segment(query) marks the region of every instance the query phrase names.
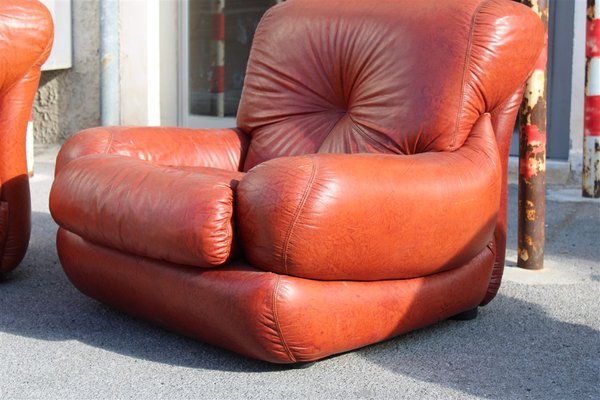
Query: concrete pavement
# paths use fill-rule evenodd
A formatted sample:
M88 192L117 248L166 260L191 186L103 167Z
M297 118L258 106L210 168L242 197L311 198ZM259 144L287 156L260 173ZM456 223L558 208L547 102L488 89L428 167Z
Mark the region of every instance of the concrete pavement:
M600 202L582 200L562 185L548 188L546 269L537 273L514 268L516 258L516 186L510 186L508 269L499 295L473 322L446 321L386 342L324 360L306 369L289 369L248 359L227 351L188 339L123 314L82 295L67 280L58 261L54 244L56 227L48 212L47 202L52 173L55 148L36 155L36 176L32 180L33 212L33 232L29 250L21 266L6 280L0 283L0 399L144 399L153 398L262 399L465 399L478 398L501 399L600 399Z

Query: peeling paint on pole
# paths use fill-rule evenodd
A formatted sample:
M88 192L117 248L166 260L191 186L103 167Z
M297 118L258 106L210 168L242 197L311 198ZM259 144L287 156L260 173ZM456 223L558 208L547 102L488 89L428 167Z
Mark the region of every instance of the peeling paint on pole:
M546 177L546 70L547 61L548 0L523 0L522 3L528 6L540 16L546 29L546 45L538 60L534 71L527 83L523 101L519 112L520 124L519 155L519 193L518 216L518 266L527 269L542 269L545 243L545 199Z
M600 12L595 5L595 0L588 0L587 7L586 54L586 79L584 129L584 139L582 185L582 195L585 197L600 198Z
M225 13L225 0L211 0L212 4L212 12L214 16L213 27L213 35L211 47L211 57L213 64L212 86L211 90L213 94L213 115L220 117L225 117Z

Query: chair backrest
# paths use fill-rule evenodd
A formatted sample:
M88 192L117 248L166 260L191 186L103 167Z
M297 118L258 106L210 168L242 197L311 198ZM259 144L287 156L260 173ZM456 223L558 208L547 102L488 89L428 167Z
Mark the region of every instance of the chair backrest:
M526 7L510 0L381 0L373 1L351 0L290 0L272 8L265 14L255 35L238 115L238 126L253 138L245 163L245 170L271 158L321 152L353 153L362 152L409 154L431 151L452 151L462 145L480 114L498 110L520 88L531 71L543 43L543 28L537 16Z
M18 264L24 255L29 241L31 212L27 170L25 142L27 125L40 76L40 68L50 54L53 38L53 26L50 14L43 4L35 0L0 0L0 274L8 272Z
M525 6L511 0L289 0L270 9L265 15L255 35L236 124L252 138L244 167L245 171L271 158L321 152L411 154L429 151L452 151L463 144L478 116L490 112L503 166L502 197L497 225L490 248L496 253L496 260L484 304L496 295L503 273L506 242L507 165L511 135L527 77L531 72L544 44L544 30L539 17Z

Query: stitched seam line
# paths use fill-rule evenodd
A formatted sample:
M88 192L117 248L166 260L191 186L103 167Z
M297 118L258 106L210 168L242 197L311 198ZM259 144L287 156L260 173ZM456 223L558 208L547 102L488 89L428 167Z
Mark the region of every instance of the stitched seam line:
M483 0L475 10L471 20L471 24L468 38L468 42L465 54L463 75L462 80L459 108L457 112L457 118L456 122L450 150L451 151L455 150L457 133L460 123L462 117L465 100L465 86L467 74L470 70L471 55L473 44L473 36L476 24L476 21L482 8L490 0Z
M111 131L108 131L110 135L110 138L108 142L104 151L104 154L109 154L109 152L112 146L114 139L114 133L111 129Z
M312 167L311 174L306 187L304 191L301 199L295 212L291 223L285 238L282 253L282 260L285 273L288 273L288 250L291 237L294 229L299 218L301 212L306 202L309 193L312 188L313 184L315 180L317 168L317 164L313 158L309 158L312 163Z
M275 328L280 340L281 344L289 358L293 362L297 362L286 342L282 332L278 316L277 303L277 299L279 292L281 277L277 275L275 284L273 289L272 300L273 313L275 324Z

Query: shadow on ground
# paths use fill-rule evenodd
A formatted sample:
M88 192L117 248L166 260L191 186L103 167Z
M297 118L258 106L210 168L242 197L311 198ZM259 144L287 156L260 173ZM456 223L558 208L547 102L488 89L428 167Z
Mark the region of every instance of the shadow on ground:
M481 312L477 320L467 322L447 321L393 340L323 361L316 367L342 365L350 359L363 360L392 372L420 381L428 382L484 398L571 398L586 398L598 392L589 382L597 382L600 368L600 333L590 327L560 321L552 317L541 307L525 301L501 295ZM261 372L280 371L285 368L245 358L224 350L188 339L128 316L82 295L68 281L59 264L54 245L55 224L47 213L33 213L34 234L27 257L10 278L1 283L0 310L0 331L47 341L75 341L130 357L189 368L241 372ZM535 392L544 387L544 395Z
M26 258L18 268L0 283L0 331L16 335L51 341L76 340L98 348L137 358L187 367L231 371L270 371L282 368L242 357L230 352L183 337L117 311L83 295L69 282L60 265L55 247L56 226L49 214L35 212L33 216L33 229L32 238Z
M362 350L361 355L372 363L404 376L458 390L481 398L506 399L542 398L547 399L597 399L600 387L600 332L587 326L559 321L551 317L538 305L500 295L488 306L482 309L477 320L464 322L446 321L431 327L405 335L398 339Z

